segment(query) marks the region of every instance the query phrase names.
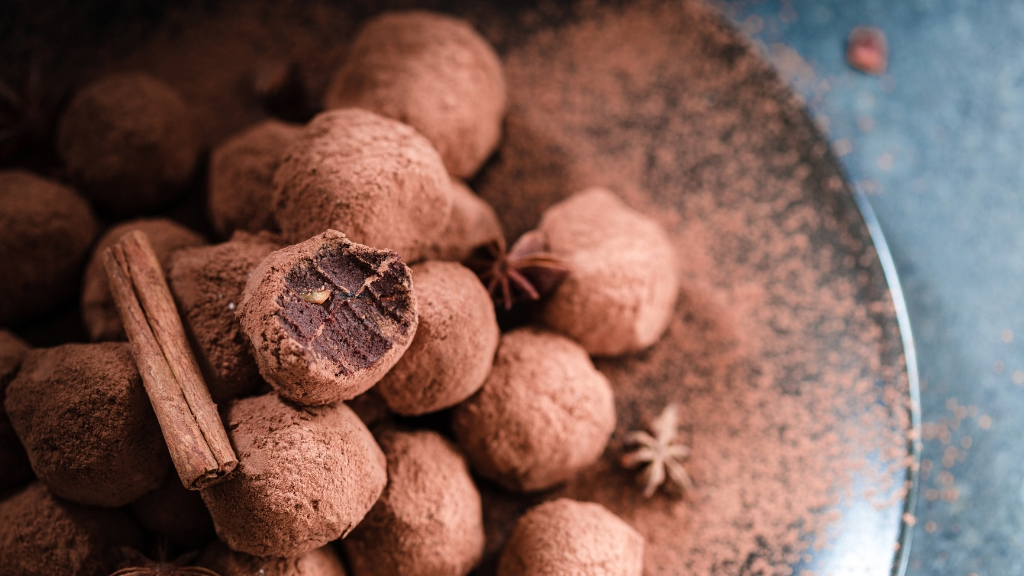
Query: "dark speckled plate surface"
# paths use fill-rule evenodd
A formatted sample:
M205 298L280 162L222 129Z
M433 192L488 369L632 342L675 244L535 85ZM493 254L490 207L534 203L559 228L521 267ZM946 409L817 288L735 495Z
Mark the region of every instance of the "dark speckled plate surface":
M489 543L481 572L492 572L497 552L519 512L541 499L563 495L600 501L638 527L648 538L648 573L768 574L784 565L823 574L902 575L910 542L903 515L916 496L916 413L917 373L903 301L884 240L867 204L854 195L799 100L719 15L695 3L575 7L468 2L427 5L467 17L497 46L507 65L511 105L504 143L472 185L498 209L510 237L532 228L544 207L587 185L604 185L669 229L679 254L683 288L677 313L665 337L648 352L620 359L595 361L615 387L619 423L604 459L556 492L523 498L482 483ZM341 58L355 25L384 7L317 2L274 5L215 2L178 9L160 2L134 4L120 10L79 4L62 10L14 2L0 9L0 72L9 75L42 45L55 72L87 78L104 70L142 67L178 86L196 105L210 144L262 117L258 105L242 88L258 58L289 56L300 61L315 101ZM670 401L683 405L684 435L694 452L687 464L699 487L681 500L662 495L643 501L629 474L617 466L624 431L641 428ZM175 216L201 227L201 185ZM750 401L764 410L747 423L732 416ZM781 523L792 533L808 527L797 543L775 540ZM735 531L711 534L729 524ZM753 475L774 470L768 480Z

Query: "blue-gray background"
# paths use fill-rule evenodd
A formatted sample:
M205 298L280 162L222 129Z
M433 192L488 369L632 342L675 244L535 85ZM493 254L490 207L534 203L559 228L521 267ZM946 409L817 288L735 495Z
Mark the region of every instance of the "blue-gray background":
M865 190L885 232L901 277L916 339L922 381L922 412L926 427L922 495L917 508L909 575L1024 575L1024 232L1024 2L977 0L834 0L756 1L726 0L720 5L806 99L808 107L840 157L852 182ZM847 67L843 55L846 35L857 25L872 25L886 32L890 48L889 70L882 79L858 74Z

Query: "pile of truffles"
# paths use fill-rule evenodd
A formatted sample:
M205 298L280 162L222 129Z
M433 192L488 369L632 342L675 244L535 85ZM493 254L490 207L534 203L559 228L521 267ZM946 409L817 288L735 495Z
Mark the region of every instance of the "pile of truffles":
M466 22L443 14L411 11L380 15L361 27L324 96L325 110L303 125L267 118L210 149L207 183L194 178L203 154L187 101L174 87L140 72L102 77L80 90L64 111L54 139L68 182L59 182L21 170L0 171L0 288L0 400L0 565L4 574L106 574L121 568L169 567L167 557L146 559L156 548L185 554L188 563L224 574L343 575L457 575L465 575L480 565L487 541L478 481L486 480L514 493L540 493L567 482L602 458L616 423L613 386L590 358L637 353L660 339L674 310L678 286L668 233L603 187L585 189L546 209L535 230L507 248L497 213L465 184L499 145L507 101L501 62L492 47ZM138 367L108 279L107 250L135 230L144 232L176 304L187 339L237 458L237 467L216 483L185 487L173 470L174 443L162 433L143 368ZM499 574L640 575L643 569L644 538L600 505L560 499L541 503L522 516L497 561ZM79 284L81 318L91 341L36 349L17 336L28 323L64 304ZM205 186L207 215L220 243L152 211L169 205L189 186ZM509 324L503 310L524 299L535 301Z

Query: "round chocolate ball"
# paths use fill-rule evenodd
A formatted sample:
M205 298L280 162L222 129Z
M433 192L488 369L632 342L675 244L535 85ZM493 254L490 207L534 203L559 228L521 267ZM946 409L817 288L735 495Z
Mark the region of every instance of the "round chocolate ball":
M601 455L615 426L615 412L612 389L606 378L596 370L586 352L575 342L561 335L529 326L504 334L501 338L493 367L484 385L476 394L454 409L452 419L453 432L477 473L513 490L530 491L547 489L570 479L582 468L595 462Z
M51 348L31 350L26 356L17 377L9 384L4 404L14 429L26 449L35 474L55 495L81 504L115 507L127 504L159 485L170 467L170 458L154 413L127 343L103 343L99 344L69 344Z
M242 331L235 313L250 273L265 257L281 247L272 236L237 232L230 241L221 244L181 249L173 255L167 281L173 293L186 330L194 344L193 348L213 400L218 403L254 392L262 382L247 338Z
M454 406L475 393L483 384L491 369L500 334L493 302L487 290L472 271L458 263L429 261L411 267L417 301L418 323L415 337L405 353L379 383L377 389L392 411L404 415L419 415Z
M211 220L218 232L227 238L236 230L243 230L255 233L264 230L275 230L277 225L273 215L272 204L274 189L273 178L290 144L295 141L302 130L301 126L269 118L232 137L213 150L210 160L208 192L208 209Z
M270 557L259 557L232 550L222 542L216 541L204 549L196 561L197 565L210 569L222 576L345 576L346 572L337 555L329 544L290 558Z
M316 405L354 398L374 385L392 368L409 346L417 329L417 305L409 270L394 251L375 249L351 242L340 232L330 230L304 242L273 252L252 271L238 309L241 326L251 342L260 373L284 397L299 404Z
M385 457L369 430L343 402L320 407L297 407L284 401L275 393L231 402L225 419L230 439L238 457L238 467L225 480L203 489L201 494L213 518L219 538L234 550L258 556L292 557L320 547L349 533L363 518L380 496L387 481Z
M429 260L440 260L462 262L470 256L475 248L503 238L503 232L496 213L488 203L477 195L462 180L452 179L453 202L451 215L443 233L432 240L425 253L425 258Z
M641 350L653 344L666 329L672 316L678 292L675 253L667 233L653 220L629 208L607 189L591 188L576 194L544 211L539 227L547 236L549 250L569 262L571 272L548 299L542 313L542 321L551 327L576 339L591 355L612 356Z
M432 239L443 232L451 211L452 199L451 184L440 157L429 141L409 126L361 109L341 109L319 114L305 127L275 174L274 210L276 219L285 238L292 242L299 242L330 229L340 230L354 242L397 252L409 263L421 259Z
M82 318L92 341L125 340L126 336L116 305L109 290L104 264L104 253L127 233L138 230L146 234L164 271L168 271L173 253L182 248L202 245L206 243L201 235L173 221L163 218L133 220L116 225L103 234L94 249L85 271L81 299Z
M119 215L135 214L159 207L178 195L193 174L200 147L200 140L190 111L183 98L174 88L151 76L137 73L121 73L104 77L86 86L76 94L65 111L58 127L56 146L72 178L90 198L106 211Z
M30 348L26 343L9 331L0 329L0 492L16 486L33 478L33 474L27 455L10 422L3 404L8 384L13 380Z
M530 576L546 574L557 574L561 576L640 576L643 572L645 542L640 534L614 514L599 504L580 502L563 498L541 504L533 508L521 517L507 542L500 558L497 572L498 576Z
M130 508L135 518L142 527L166 539L171 543L185 550L193 550L206 544L215 538L215 534L212 519L199 493L185 488L177 474L167 474L163 482L155 489L141 496L131 504Z
M507 103L506 88L500 61L493 48L463 19L424 10L386 13L371 20L358 33L341 68L325 95L326 108L359 107L408 123L427 137L439 151L451 175L465 178L473 175L498 144Z
M51 310L75 292L81 268L98 228L88 203L72 189L22 170L0 170L0 260L4 268L0 278L0 325L11 325Z
M86 507L61 500L48 491L41 483L35 482L0 503L0 569L6 576L37 576L41 574L81 575L108 574L116 568L116 550L122 546L138 548L144 544L140 529L120 510Z
M462 456L452 444L433 431L402 432L388 430L379 435L378 439L387 459L388 483L384 493L362 522L342 543L354 576L394 575L427 576L439 574L463 576L475 567L482 555L485 541L481 499Z

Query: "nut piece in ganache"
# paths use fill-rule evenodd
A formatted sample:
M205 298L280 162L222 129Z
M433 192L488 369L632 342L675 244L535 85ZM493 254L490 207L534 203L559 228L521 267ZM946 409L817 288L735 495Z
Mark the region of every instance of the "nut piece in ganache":
M238 310L242 328L252 343L260 373L284 397L299 404L316 405L354 398L374 385L392 368L412 342L418 323L417 308L410 271L394 251L379 250L351 242L340 232L330 230L306 241L272 253L254 269L248 281Z

